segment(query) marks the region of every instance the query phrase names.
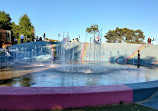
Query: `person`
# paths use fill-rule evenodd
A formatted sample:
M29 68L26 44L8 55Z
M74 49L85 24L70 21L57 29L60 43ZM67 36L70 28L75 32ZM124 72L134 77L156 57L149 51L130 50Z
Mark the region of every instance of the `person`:
M43 37L44 41L45 40L46 34L44 32Z
M8 47L6 47L5 53L7 57L13 57L11 55Z
M137 64L137 68L141 67L140 66L140 50L138 50L138 55Z
M21 43L23 43L24 37L24 35L22 34L20 35Z
M33 43L35 38L33 35L32 38Z
M36 36L36 42L39 41L38 38L38 36Z
M79 42L79 39L78 38L74 39L78 42Z
M98 42L99 42L99 37L100 36L96 37Z
M147 41L149 46L150 43L151 45L151 38L149 37Z
M18 39L14 38L14 44L17 44L17 40Z
M42 41L42 37L41 38L40 36L39 41Z

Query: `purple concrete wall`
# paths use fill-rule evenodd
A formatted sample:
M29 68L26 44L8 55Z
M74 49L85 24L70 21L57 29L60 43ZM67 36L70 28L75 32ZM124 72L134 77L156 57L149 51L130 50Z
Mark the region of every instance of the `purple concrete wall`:
M96 106L110 104L117 104L121 101L124 101L124 103L128 103L133 102L133 90L128 87L124 85L110 85L108 86L87 86L67 87L0 87L0 110L4 109L11 110L42 110L46 109L63 108L75 107L92 106Z

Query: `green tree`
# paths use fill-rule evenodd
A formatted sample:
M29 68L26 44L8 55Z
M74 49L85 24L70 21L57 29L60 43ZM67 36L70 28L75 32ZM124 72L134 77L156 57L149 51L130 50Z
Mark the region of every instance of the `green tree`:
M86 30L87 33L94 34L94 41L95 39L95 35L98 31L98 25L91 25L89 29L88 27Z
M11 29L13 33L12 35L16 38L18 39L20 33L20 29L19 25L16 25L15 22L12 22L12 26L11 24L12 29Z
M144 33L140 30L136 30L135 33L135 42L138 43L142 43L144 41L145 37L143 34Z
M107 35L103 36L106 38L108 43L111 43L116 42L116 38L117 39L115 35L115 31L111 30L110 29L108 33L105 34Z
M11 19L9 14L4 12L5 11L0 11L0 29L9 30L11 30Z
M125 31L127 32L123 34L125 34L125 38L127 43L135 43L135 32L136 31L132 30L129 29Z
M34 37L34 30L35 30L33 25L32 25L31 21L27 15L25 14L20 18L19 22L20 34L24 34L25 38L26 40L26 37L29 41L33 41L32 40Z
M125 40L122 38L124 37L123 32L123 30L118 28L117 26L116 30L109 30L109 32L105 34L107 35L103 36L107 39L107 42L112 43L116 42L120 42L120 43Z
M12 36L17 39L18 43L19 44L20 44L20 40L21 41L19 36L20 34L20 29L19 25L16 25L15 22L12 22L11 28L12 26L11 30L12 32Z
M136 31L126 28L118 28L118 27L114 30L109 30L109 33L108 31L104 37L107 39L107 42L112 43L117 42L122 43L120 42L135 43L143 43L143 41L145 38L145 36L144 36L142 31L140 30L136 30Z

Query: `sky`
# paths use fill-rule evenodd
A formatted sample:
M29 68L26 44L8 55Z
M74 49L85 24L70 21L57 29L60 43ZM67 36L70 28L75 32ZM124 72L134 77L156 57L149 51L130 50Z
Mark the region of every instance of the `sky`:
M4 11L10 14L12 21L18 24L20 17L27 14L31 20L32 25L35 27L35 35L42 36L46 32L46 38L57 39L61 40L62 38L67 36L68 32L70 39L72 39L80 36L80 41L88 41L90 35L86 33L86 28L94 24L97 24L102 33L102 37L110 30L114 30L117 28L115 27L124 28L124 27L135 30L139 29L143 31L146 38L145 43L148 37L156 38L155 44L158 44L158 0L0 0L0 11ZM57 37L60 32L61 37ZM105 39L102 40L105 41Z

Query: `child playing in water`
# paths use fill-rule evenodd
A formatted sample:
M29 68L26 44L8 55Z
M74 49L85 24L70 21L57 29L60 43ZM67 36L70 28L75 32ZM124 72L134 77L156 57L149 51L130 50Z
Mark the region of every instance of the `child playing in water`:
M12 57L10 54L9 48L7 47L6 46L5 53L7 57Z

